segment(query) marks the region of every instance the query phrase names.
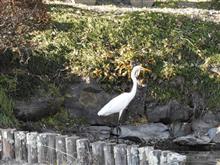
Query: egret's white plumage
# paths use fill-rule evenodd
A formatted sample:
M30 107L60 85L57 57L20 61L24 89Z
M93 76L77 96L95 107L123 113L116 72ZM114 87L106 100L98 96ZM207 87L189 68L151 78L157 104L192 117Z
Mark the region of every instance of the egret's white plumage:
M128 105L134 97L136 93L137 87L137 77L139 74L141 70L149 70L144 68L140 66L135 66L132 70L131 74L131 78L133 82L133 86L130 92L126 92L121 94L118 96L114 98L105 105L98 113L99 116L107 116L115 113L119 113L119 121L121 116L123 112L123 111Z

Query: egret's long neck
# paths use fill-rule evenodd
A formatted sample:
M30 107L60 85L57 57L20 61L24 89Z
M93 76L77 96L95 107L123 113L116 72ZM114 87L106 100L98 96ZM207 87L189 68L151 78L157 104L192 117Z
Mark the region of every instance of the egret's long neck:
M131 91L130 92L132 95L134 97L136 93L137 89L137 80L135 76L134 75L133 73L131 76L132 82L133 80L133 85Z

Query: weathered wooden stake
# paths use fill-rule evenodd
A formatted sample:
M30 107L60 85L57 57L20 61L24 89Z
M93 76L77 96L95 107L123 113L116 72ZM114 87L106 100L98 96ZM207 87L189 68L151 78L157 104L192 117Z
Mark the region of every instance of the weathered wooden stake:
M47 138L46 133L42 133L38 135L37 139L37 143L38 157L38 163L47 163L47 147L46 149L47 143Z
M104 165L105 161L104 160L104 148L105 142L99 141L92 143L92 149L93 161L93 165Z
M163 151L161 152L160 163L161 165L164 164L168 164L167 159L169 151Z
M130 145L132 146L128 146L127 149L127 164L130 165L139 165L140 164L139 157L138 145Z
M87 165L91 164L91 155L89 146L89 142L88 139L79 139L76 141L77 149L77 165Z
M145 152L146 156L146 158L148 165L149 165L149 162L151 158L151 151L155 150L154 149L154 147L150 146L146 146L148 147L144 147Z
M114 154L113 148L115 144L116 143L106 143L108 144L104 145L104 149L103 147L104 153L105 165L115 165Z
M56 139L56 151L57 161L57 165L60 165L67 164L67 160L66 149L66 144L65 140L67 136L57 136Z
M18 161L26 161L27 163L27 151L26 142L27 144L26 136L27 132L25 131L16 131L14 132L15 146L15 159Z
M58 134L52 133L51 133L47 135L48 139L48 147L47 154L48 160L48 164L56 164L56 136L58 136Z
M57 135L58 134L50 133L42 133L38 135L37 140L38 156L38 163L55 164L56 164L56 152L55 139Z
M115 165L126 165L127 163L127 158L126 154L127 155L126 151L127 145L125 144L117 144L119 145L115 145L114 148L114 153Z
M171 152L170 151L167 155L167 164L182 165L184 165L186 162L186 156L185 155L181 155L177 153Z
M0 130L0 159L2 159L3 149L3 141L2 132Z
M148 163L147 156L145 151L145 147L141 147L137 150L139 150L139 155L140 165L148 165Z
M152 150L151 152L150 150L149 161L149 165L160 165L161 150Z
M66 148L67 160L67 164L69 165L73 164L77 164L77 155L76 144L76 140L80 139L79 138L78 136L70 136L72 137L67 137L66 140Z
M38 133L36 132L30 132L29 134L28 132L26 136L27 140L27 145L28 159L28 163L37 163L38 161L37 146L37 139Z
M15 131L15 129L0 129L0 156L4 160L16 159L17 161L24 162L28 161L28 163L32 164L37 163L41 164L72 165L140 165L185 165L186 161L186 156L170 151L166 151L156 150L152 147L142 147L140 148L136 145L132 145L128 146L125 144L121 144L107 143L100 141L91 144L92 153L90 149L89 139L81 139L77 136L73 136L69 137L56 134L52 133L45 133L39 134L35 132L28 133L24 131Z
M1 131L3 139L2 138L3 144L3 152L2 159L5 160L10 160L15 158L14 140L14 133L15 129L2 129Z

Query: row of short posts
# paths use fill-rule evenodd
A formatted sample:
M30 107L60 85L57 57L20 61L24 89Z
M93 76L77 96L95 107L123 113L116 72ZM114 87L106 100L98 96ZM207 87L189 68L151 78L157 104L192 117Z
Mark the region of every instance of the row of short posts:
M156 150L152 147L140 147L137 145L132 145L109 143L101 141L90 143L88 139L83 139L77 136L66 136L58 134L52 133L42 133L21 131L17 131L14 129L1 129L0 134L0 153L1 159L6 160L14 160L21 162L27 162L31 164L37 163L42 164L54 164L61 165L65 164L74 165L118 165L165 165L170 164L181 165L185 164L186 160L186 156L170 151L166 151Z

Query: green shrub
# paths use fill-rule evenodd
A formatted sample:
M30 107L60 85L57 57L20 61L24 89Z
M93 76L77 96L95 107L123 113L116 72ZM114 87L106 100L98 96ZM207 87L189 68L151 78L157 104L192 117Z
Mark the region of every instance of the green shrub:
M4 127L15 127L16 120L13 113L13 103L11 99L7 96L4 90L0 88L0 124L1 128Z

